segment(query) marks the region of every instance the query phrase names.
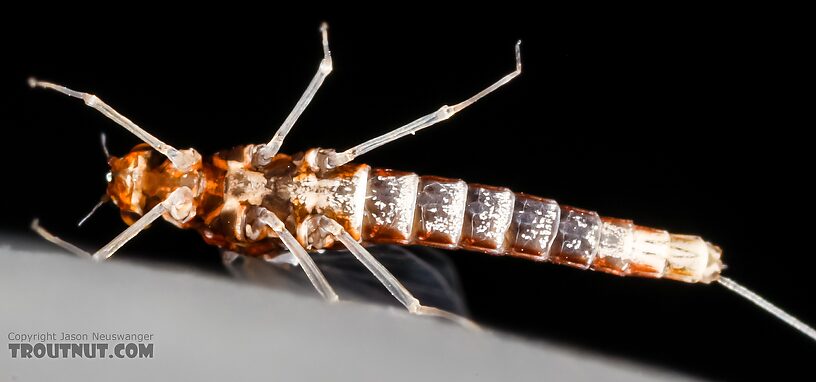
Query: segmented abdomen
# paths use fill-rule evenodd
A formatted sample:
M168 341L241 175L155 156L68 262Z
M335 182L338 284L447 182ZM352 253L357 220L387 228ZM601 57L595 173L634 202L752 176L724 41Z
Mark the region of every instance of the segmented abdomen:
M688 282L710 282L718 278L720 267L720 249L697 236L671 234L666 231L638 226L629 220L601 217L595 212L558 204L553 200L513 192L505 188L465 183L464 181L383 169L372 169L369 177L362 240L370 242L426 245L451 249L459 248L500 255L508 255L596 270L619 275L629 275L659 278L663 277Z

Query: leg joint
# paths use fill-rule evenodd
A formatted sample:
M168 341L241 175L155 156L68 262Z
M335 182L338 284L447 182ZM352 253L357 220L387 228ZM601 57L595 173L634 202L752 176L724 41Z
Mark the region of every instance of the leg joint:
M84 94L82 98L85 104L90 107L94 107L96 104L100 102L100 99L96 96L92 94L86 94L88 93Z
M323 74L323 75L327 75L331 73L333 69L333 61L330 55L321 60L321 62L319 66L319 72Z

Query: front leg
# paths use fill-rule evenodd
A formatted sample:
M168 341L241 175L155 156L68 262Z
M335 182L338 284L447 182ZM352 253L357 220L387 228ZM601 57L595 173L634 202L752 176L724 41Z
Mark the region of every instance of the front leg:
M154 207L101 249L91 254L53 235L40 226L36 218L32 223L31 228L41 236L51 242L70 252L82 257L89 258L97 262L106 260L131 239L166 212L169 212L174 219L181 221L186 221L191 217L193 197L193 192L187 187L181 187L172 192L166 199Z

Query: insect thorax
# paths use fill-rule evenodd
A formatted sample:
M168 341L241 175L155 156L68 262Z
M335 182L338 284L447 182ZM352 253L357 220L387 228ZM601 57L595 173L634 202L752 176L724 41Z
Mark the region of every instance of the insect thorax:
M255 146L248 145L215 154L208 164L211 194L201 205L199 213L203 220L202 234L207 238L220 237L214 243L253 254L266 242L265 238L278 236L265 225L253 223L257 207L263 207L277 215L304 246L310 249L318 249L332 246L335 239L318 228L316 219L319 214L336 220L356 239L360 238L363 223L364 207L369 166L360 164L351 164L327 171L322 171L317 168L315 161L318 149L312 149L294 156L279 153L266 165L259 168L252 165L251 160Z
M120 209L123 220L128 224L132 224L146 212L167 198L172 192L180 187L188 187L197 197L206 184L200 160L184 172L179 170L167 159L153 150L146 144L139 144L121 158L112 156L108 160L110 169L107 193L113 203ZM181 227L182 222L167 214L164 219ZM195 211L194 204L190 210Z

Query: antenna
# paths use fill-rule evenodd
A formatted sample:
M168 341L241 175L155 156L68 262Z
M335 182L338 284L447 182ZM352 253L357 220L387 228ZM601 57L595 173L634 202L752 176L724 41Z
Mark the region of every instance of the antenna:
M106 157L106 159L110 159L111 155L110 156L109 150L107 146L107 140L106 135L103 131L100 135L101 145L103 152Z
M110 201L110 196L107 194L105 194L86 216L80 220L77 226L79 227L88 219L95 213L98 208L109 201Z
M725 277L720 277L717 281L722 285L728 289L745 298L769 313L798 330L812 339L816 341L816 330L794 317L745 287L730 279Z

